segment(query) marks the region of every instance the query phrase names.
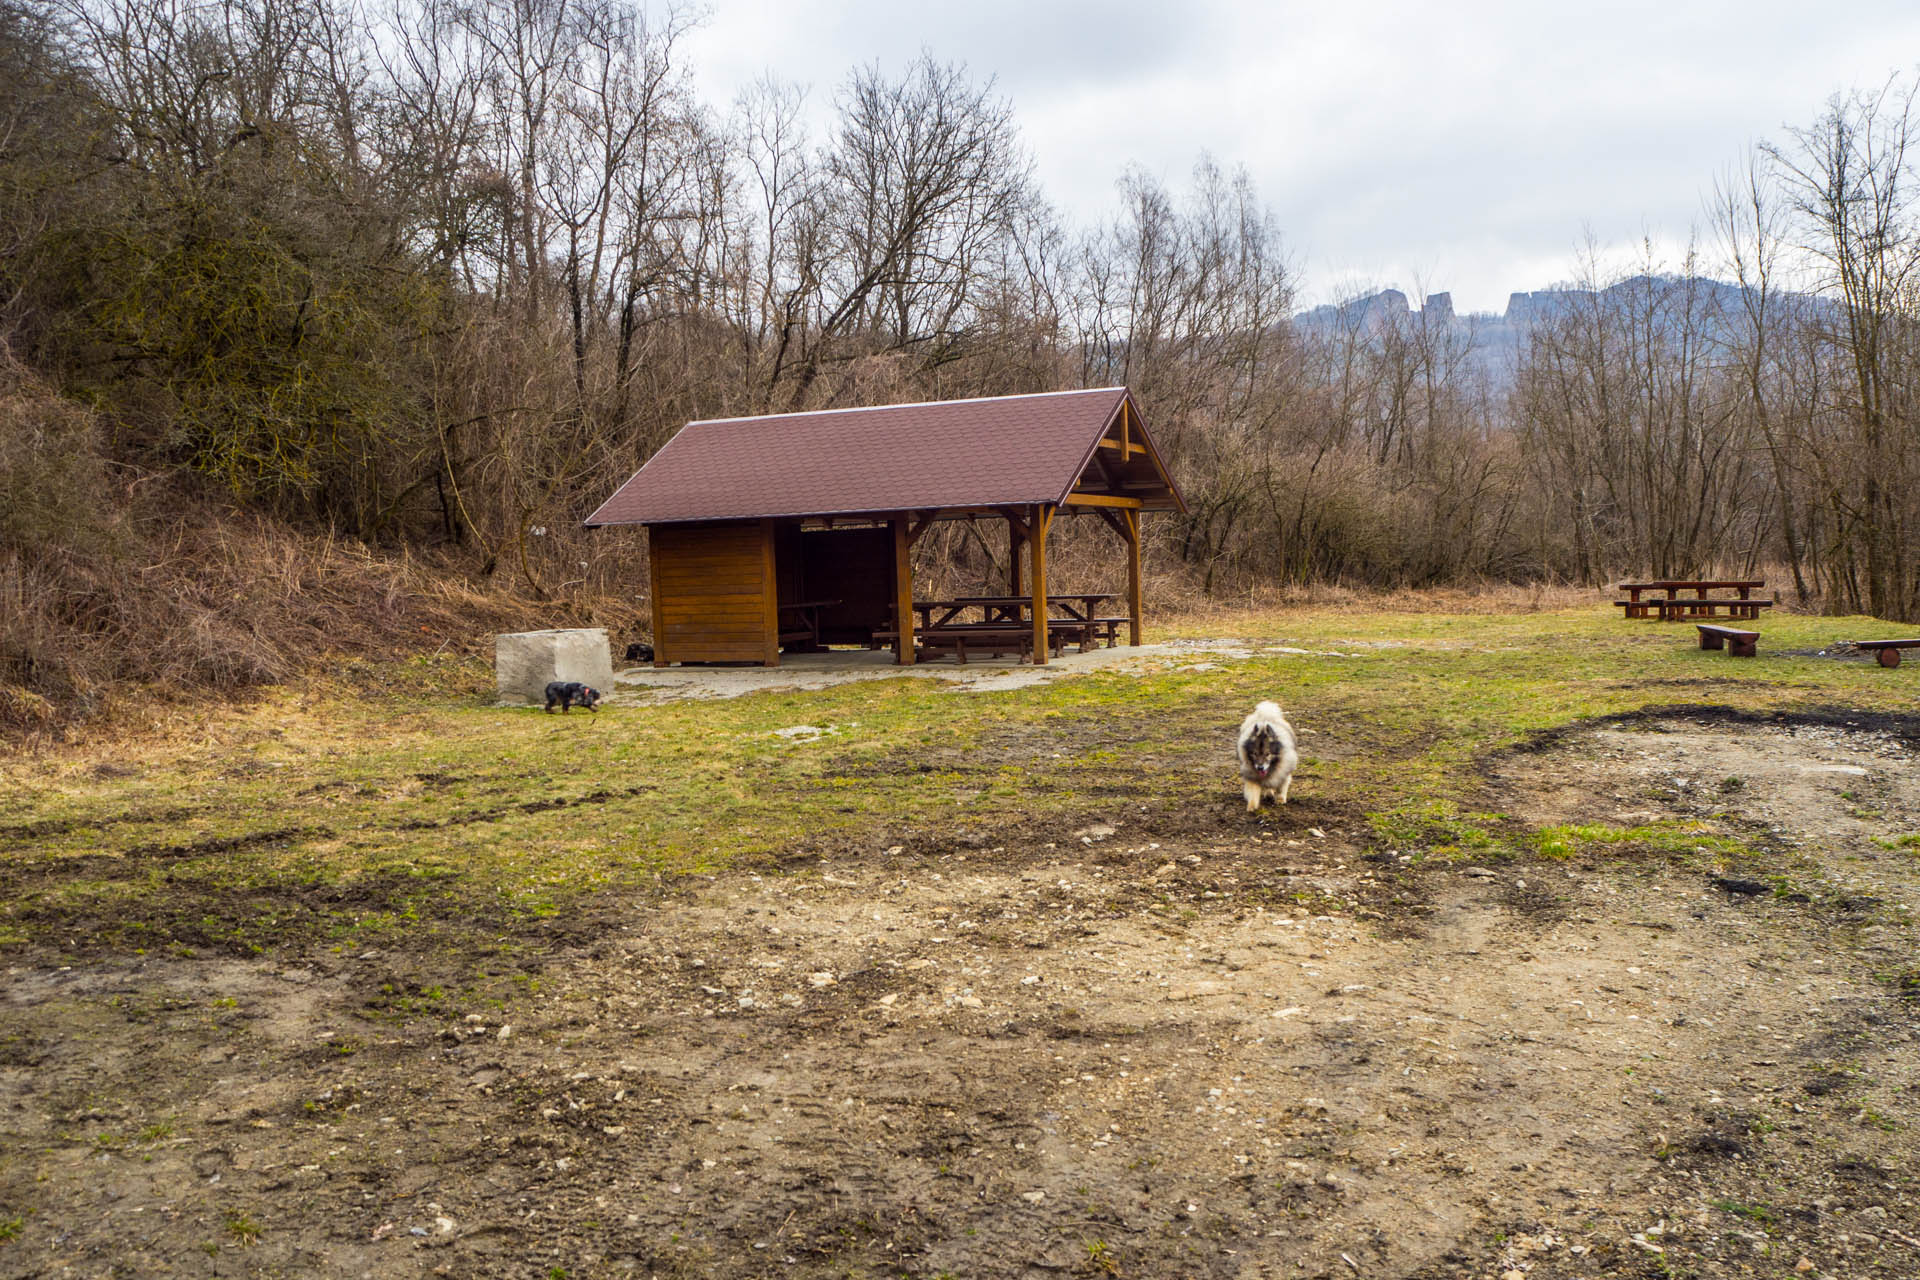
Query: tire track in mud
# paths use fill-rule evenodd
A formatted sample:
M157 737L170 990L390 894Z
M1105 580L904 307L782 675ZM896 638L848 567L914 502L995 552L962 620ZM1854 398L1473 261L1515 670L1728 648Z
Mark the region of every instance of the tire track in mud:
M187 806L153 812L137 811L104 817L51 819L0 827L0 841L11 839L34 840L69 834L79 830L127 825L139 825L183 821L191 818L201 811Z
M458 813L437 819L410 819L398 822L369 823L343 828L320 824L279 828L172 843L153 842L134 845L120 851L103 851L60 859L62 865L129 859L176 859L227 853L305 839L331 839L352 834L433 830L477 824L523 814L534 814L630 799L656 790L650 783L624 788L604 788L575 797L554 797ZM206 810L181 809L154 815L127 815L106 821L27 825L63 828L43 831L41 835L64 834L78 828L129 823L185 821L204 814Z

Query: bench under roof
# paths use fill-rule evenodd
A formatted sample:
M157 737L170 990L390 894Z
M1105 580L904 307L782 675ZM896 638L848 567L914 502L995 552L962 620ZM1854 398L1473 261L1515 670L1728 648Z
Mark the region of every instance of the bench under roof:
M995 596L1020 622L925 627L926 648L996 642L1045 663L1054 627L1090 643L1097 628L1112 641L1116 624L1126 622L1130 644L1142 643L1141 517L1145 511L1186 509L1126 387L690 422L586 520L588 527L646 525L655 663L753 661L777 665L783 647L891 642L899 662L916 661L911 549L935 520L1003 518L1009 530L1008 599ZM1046 570L1048 531L1059 513L1094 514L1126 545L1127 617L1094 619L1092 602L1118 593L1049 597ZM1050 620L1049 608L1086 596L1084 617Z

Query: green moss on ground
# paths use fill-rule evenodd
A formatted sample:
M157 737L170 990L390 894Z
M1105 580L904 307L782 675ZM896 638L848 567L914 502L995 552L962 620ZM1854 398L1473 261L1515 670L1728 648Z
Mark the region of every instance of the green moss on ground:
M415 659L386 668L363 663L192 725L70 759L14 759L0 766L0 945L220 948L248 952L319 942L345 947L417 932L502 935L564 923L597 894L663 892L692 875L896 843L903 837L985 840L1121 804L1167 813L1238 802L1229 770L1231 733L1252 701L1276 697L1303 730L1303 791L1326 812L1350 816L1380 849L1452 860L1586 857L1628 851L1738 857L1738 840L1677 822L1626 829L1576 825L1531 832L1486 806L1477 759L1582 720L1689 702L1760 712L1822 707L1910 711L1912 673L1789 654L1892 631L1869 618L1769 617L1759 658L1743 661L1695 647L1691 626L1625 621L1597 606L1550 613L1466 614L1291 610L1246 614L1236 629L1252 656L1152 656L1141 675L1104 671L1004 692L958 692L933 679L864 681L815 692L774 691L732 700L625 705L568 717L491 706L490 673L470 659ZM1218 624L1161 627L1149 640L1218 635ZM779 737L776 729L816 725L820 736Z

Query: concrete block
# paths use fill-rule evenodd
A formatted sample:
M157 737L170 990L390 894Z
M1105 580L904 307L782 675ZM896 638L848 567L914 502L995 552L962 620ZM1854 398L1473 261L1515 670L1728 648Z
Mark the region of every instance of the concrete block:
M598 628L562 629L496 635L496 679L498 698L501 703L544 703L545 685L554 680L582 682L606 693L614 687L611 651L607 630Z

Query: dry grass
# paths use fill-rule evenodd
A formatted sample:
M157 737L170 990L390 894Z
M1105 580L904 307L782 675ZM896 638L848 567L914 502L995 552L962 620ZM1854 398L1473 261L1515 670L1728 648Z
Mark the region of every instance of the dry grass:
M412 653L475 652L493 632L563 625L602 625L623 636L637 627L636 609L619 599L593 598L541 601L472 580L454 561L384 553L354 542L307 536L261 517L226 515L121 520L106 550L41 549L40 554L0 553L0 731L25 746L38 737L65 738L79 723L108 721L131 696L140 701L207 695L230 700L238 691L288 680L330 657L400 658Z
M637 610L617 595L540 600L473 577L458 559L385 551L232 509L188 476L156 474L111 461L98 417L14 360L0 346L0 741L18 747L68 739L79 726L108 727L127 705L212 697L219 701L308 672L326 655L396 659L419 653L472 651L494 631L561 625L603 625L624 636L635 629Z
M1208 596L1200 592L1190 576L1175 574L1150 575L1148 597L1162 614L1195 624L1216 618L1226 622L1252 612L1292 608L1329 612L1491 615L1540 613L1585 607L1616 595L1613 585L1628 575L1615 574L1598 586L1556 582L1517 583L1488 581L1430 588L1384 588L1333 583L1252 586ZM1825 613L1824 601L1816 596L1803 603L1793 600L1790 569L1772 565L1753 572L1752 577L1765 580L1771 587L1764 594L1774 599L1773 613L1815 615ZM1747 576L1745 571L1726 571L1728 576Z
M1562 610L1590 604L1596 596L1593 588L1566 585L1487 583L1466 586L1391 590L1326 583L1254 587L1229 596L1194 596L1180 601L1179 612L1191 621L1242 616L1248 612L1288 608L1312 609L1318 612L1492 614L1533 613Z

